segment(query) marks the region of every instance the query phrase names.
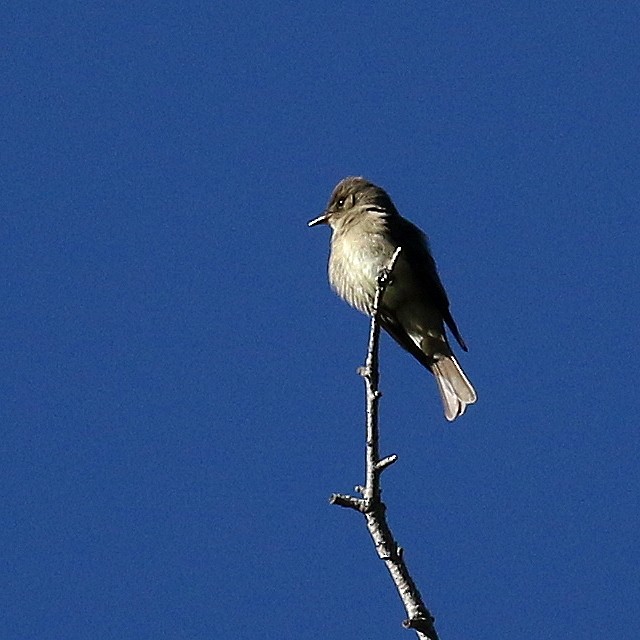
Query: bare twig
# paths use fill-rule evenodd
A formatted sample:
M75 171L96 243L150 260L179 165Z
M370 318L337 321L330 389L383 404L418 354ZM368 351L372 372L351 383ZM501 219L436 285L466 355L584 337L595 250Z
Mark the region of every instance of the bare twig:
M396 542L386 520L386 507L381 498L380 480L383 471L391 466L398 459L395 454L380 459L379 447L378 404L381 394L378 388L379 379L378 350L380 329L379 314L380 302L391 280L392 271L402 249L398 247L386 268L380 272L372 312L366 365L359 370L365 381L366 393L366 432L365 487L355 487L361 498L342 494L332 494L330 503L360 511L365 517L367 527L372 538L378 555L384 562L395 584L406 610L408 618L402 623L406 629L414 629L421 640L439 640L434 625L434 618L424 604L418 589L410 575L403 557L402 549Z

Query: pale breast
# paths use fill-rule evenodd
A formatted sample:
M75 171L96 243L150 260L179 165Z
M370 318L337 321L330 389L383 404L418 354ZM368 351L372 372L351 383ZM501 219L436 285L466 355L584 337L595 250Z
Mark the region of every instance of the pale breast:
M338 234L334 233L331 244L331 252L329 260L329 278L331 285L337 293L351 305L364 313L369 314L372 307L376 289L376 280L378 272L388 261L394 248L388 243L380 233L368 234L344 233Z

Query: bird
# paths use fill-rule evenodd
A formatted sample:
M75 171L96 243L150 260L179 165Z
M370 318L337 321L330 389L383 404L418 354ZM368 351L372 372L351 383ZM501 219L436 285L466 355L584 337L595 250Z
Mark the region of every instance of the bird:
M372 315L379 273L390 261L397 247L401 249L388 286L380 302L379 318L382 328L404 349L434 375L442 402L445 419L450 422L464 414L467 407L477 401L477 393L453 354L445 329L445 324L464 352L468 350L450 310L450 304L431 253L427 236L413 223L401 216L385 190L362 177L343 178L333 190L328 205L322 214L308 222L309 227L324 224L331 228L330 253L328 263L329 282L333 290L350 305L366 315Z

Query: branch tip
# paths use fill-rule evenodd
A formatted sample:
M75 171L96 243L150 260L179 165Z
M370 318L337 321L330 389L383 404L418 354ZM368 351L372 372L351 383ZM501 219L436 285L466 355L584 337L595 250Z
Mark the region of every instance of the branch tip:
M393 464L398 460L397 454L392 454L378 461L375 466L376 471L380 473Z
M350 508L362 512L364 508L364 502L362 499L356 498L352 496L341 494L332 494L329 499L329 503L346 508Z

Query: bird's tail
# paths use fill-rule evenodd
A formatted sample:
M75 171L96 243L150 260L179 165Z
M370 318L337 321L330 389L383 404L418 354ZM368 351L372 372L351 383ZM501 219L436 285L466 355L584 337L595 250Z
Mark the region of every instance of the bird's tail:
M453 355L441 355L430 366L431 370L435 377L443 404L445 417L448 421L452 421L465 412L467 405L475 403L477 399L477 395L473 387Z

